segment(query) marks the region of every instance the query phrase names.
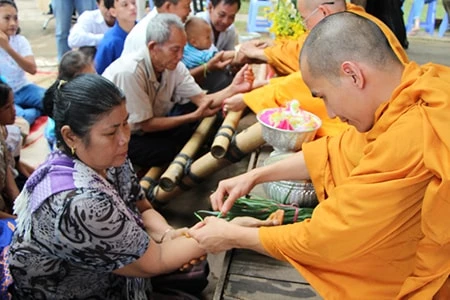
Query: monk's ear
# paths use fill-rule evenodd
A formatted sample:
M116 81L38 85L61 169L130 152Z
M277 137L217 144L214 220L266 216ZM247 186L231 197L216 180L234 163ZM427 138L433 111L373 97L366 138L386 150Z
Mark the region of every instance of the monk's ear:
M162 6L161 6L159 10L163 12L169 12L172 4L170 1L165 1L167 2L164 2Z
M63 139L67 146L68 145L70 147L76 148L77 142L78 144L79 139L73 132L70 127L71 126L65 125L61 128L61 134Z
M348 61L344 61L341 65L341 72L343 75L346 82L350 82L350 84L358 88L362 88L364 87L365 77L364 79L364 74L361 69L358 65L352 62Z
M318 13L323 15L323 17L325 17L331 15L333 12L330 11L329 6L330 5L319 5L318 10L319 10Z

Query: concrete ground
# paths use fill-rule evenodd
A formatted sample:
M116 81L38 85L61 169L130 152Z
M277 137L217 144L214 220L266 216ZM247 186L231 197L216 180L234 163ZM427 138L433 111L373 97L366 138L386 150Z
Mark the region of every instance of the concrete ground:
M39 84L47 86L52 82L56 74L57 65L56 54L56 44L54 36L55 20L50 20L46 29L43 29L43 25L50 17L37 7L40 0L16 0L19 11L20 26L23 34L28 38L32 46L38 66L38 75L30 77ZM160 211L172 223L178 226L191 226L197 221L192 212L200 209L209 209L208 199L211 192L216 187L218 180L245 172L247 168L248 157L240 162L218 171L197 187L175 198L165 207ZM421 63L431 62L450 65L450 36L448 32L445 37L440 39L423 34L409 38L410 44L407 52L411 59ZM220 273L223 254L209 256L211 271L210 284L203 294L203 299L212 299L217 279ZM255 121L253 117L246 117L239 127L244 128ZM239 19L245 19L246 15L240 15Z

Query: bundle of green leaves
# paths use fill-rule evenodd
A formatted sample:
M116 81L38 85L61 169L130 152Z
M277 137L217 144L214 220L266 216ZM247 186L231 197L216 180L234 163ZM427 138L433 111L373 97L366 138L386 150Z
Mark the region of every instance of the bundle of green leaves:
M205 214L206 215L212 215L221 217L231 221L234 217L244 216L248 216L263 220L267 219L272 213L280 209L284 210L284 217L283 224L288 224L302 221L311 217L314 208L301 208L291 205L283 204L271 199L268 199L254 195L248 195L245 197L238 198L226 216L221 216L220 212L208 211L204 210L200 210L195 214L198 216Z

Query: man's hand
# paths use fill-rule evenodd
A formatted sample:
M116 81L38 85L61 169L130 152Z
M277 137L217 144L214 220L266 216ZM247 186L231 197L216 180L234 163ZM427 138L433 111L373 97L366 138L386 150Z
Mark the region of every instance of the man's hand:
M223 57L224 52L222 51L221 51L216 54L215 54L213 58L211 58L206 64L208 72L209 71L222 70L228 65L231 63L232 59L230 59L224 60Z
M244 65L241 69L235 76L231 84L231 87L233 90L232 94L241 93L247 92L247 91L251 90L253 84L254 78L254 76L252 68L248 65Z
M195 111L193 112L197 120L202 119L202 118L211 116L218 112L221 108L220 106L216 107L212 107L213 103L214 102L212 98L208 98L204 96L203 97L203 98Z

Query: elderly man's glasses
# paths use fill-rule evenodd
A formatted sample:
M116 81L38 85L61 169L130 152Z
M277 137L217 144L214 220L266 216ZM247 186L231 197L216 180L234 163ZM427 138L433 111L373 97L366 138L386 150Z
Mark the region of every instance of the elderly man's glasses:
M306 17L302 20L302 24L304 28L308 28L306 24L307 20L311 18L319 9L319 7L316 8ZM334 2L325 2L323 3L319 4L321 5L332 5L336 3Z

